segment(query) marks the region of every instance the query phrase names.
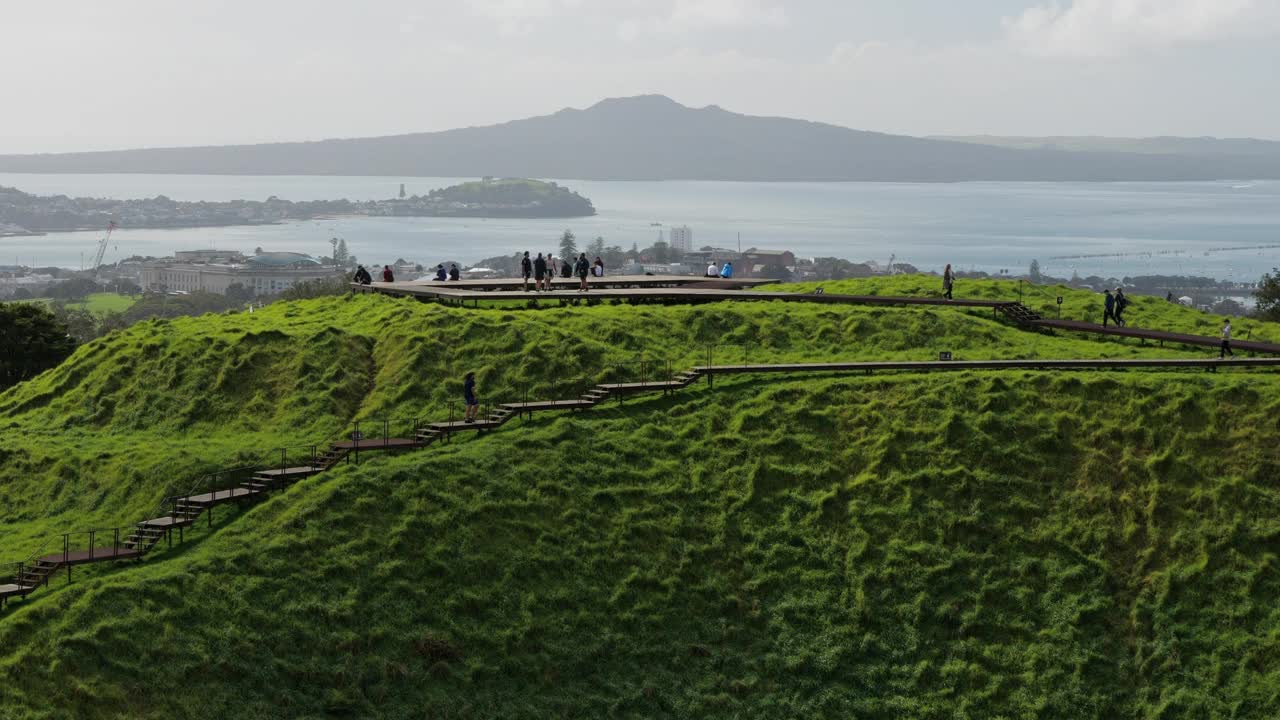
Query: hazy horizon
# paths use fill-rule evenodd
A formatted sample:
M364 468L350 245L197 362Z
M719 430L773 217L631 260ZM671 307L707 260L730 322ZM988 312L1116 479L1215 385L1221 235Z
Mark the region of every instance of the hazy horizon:
M487 125L593 104L605 98L659 93L691 107L714 105L745 114L792 117L865 130L920 136L943 135L1280 138L1280 100L1263 89L1280 60L1280 2L1269 0L993 0L961 4L939 0L868 2L749 0L472 0L454 3L389 0L369 6L287 0L266 4L234 0L211 7L145 1L105 4L76 0L58 5L26 4L6 7L6 42L0 45L0 95L11 110L0 136L0 153L34 153L298 141L379 136Z

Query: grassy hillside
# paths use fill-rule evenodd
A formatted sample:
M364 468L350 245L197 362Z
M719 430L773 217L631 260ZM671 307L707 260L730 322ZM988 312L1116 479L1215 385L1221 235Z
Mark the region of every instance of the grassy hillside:
M1071 288L1063 285L1035 285L1023 283L1020 290L1018 281L958 279L955 286L954 298L1019 301L1048 318L1059 317L1058 295L1064 300L1060 310L1060 318L1102 323L1103 293ZM1213 336L1218 335L1224 318L1166 301L1161 297L1130 295L1132 303L1123 316L1131 327ZM811 292L820 286L829 293L941 297L942 290L940 277L917 275L903 275L852 280L794 283L760 288L789 292ZM1232 318L1233 334L1235 338L1280 342L1280 325L1249 318Z
M546 417L416 453L342 466L196 533L196 541L136 564L86 570L0 615L2 717L322 716L465 717L1270 717L1277 690L1277 555L1280 382L1271 373L1027 373L780 378L741 377L581 414ZM754 361L931 357L942 348L966 357L1105 357L1205 353L1020 331L981 312L765 304L473 311L362 295L273 306L262 312L145 323L82 348L63 366L0 396L0 552L19 555L52 529L82 517L113 524L134 520L184 474L254 449L318 438L357 418L441 417L467 368L479 372L482 395L565 396L587 381L636 375L639 356L691 366L714 340Z

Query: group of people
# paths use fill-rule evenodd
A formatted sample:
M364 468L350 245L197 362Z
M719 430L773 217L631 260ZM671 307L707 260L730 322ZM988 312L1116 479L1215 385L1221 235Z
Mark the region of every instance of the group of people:
M368 270L362 265L357 265L357 269L354 274L353 281L362 285L369 285L372 281L372 277ZM381 278L383 282L394 282L394 274L389 265L385 265L381 273Z
M460 272L456 263L453 263L447 271L443 264L438 264L435 273L434 280L439 282L452 281L458 281L460 278Z
M1110 289L1105 290L1103 326L1106 327L1109 318L1118 327L1125 327L1126 323L1123 318L1124 313L1131 301L1124 294L1122 288L1116 287L1114 295Z
M552 253L547 253L545 257L541 252L531 259L529 251L525 251L521 260L521 272L524 282L525 291L529 291L529 282L532 276L535 284L535 291L553 291L553 282L556 277L556 259ZM578 292L589 292L588 277L593 276L601 279L605 274L605 266L602 258L598 256L592 261L588 261L586 254L582 252L572 265L568 259L562 259L560 267L560 276L564 278L578 277L580 282Z
M722 278L727 279L733 277L733 267L731 262L725 262L722 267L717 265L713 260L706 268L705 277L712 278Z

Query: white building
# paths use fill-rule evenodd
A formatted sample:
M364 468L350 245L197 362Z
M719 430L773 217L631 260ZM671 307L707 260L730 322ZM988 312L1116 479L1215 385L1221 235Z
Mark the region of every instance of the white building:
M203 263L168 261L147 262L142 267L139 283L143 290L225 293L232 284L239 284L253 291L255 295L269 295L278 293L301 281L334 277L338 272L306 255L295 253L262 253L248 258L241 264Z
M670 247L674 250L681 252L689 252L693 250L692 230L686 225L678 227L674 227L670 229Z

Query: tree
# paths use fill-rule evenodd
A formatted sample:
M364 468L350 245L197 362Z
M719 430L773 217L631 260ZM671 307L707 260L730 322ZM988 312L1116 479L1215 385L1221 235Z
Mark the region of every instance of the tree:
M603 258L606 252L605 241L602 236L597 236L589 246L588 253L591 257L599 257Z
M71 299L79 300L91 293L96 292L100 289L96 282L86 277L76 277L49 287L45 295L52 298Z
M654 262L663 263L670 261L671 253L670 247L668 243L664 241L657 241L649 250L647 254L651 255Z
M564 259L575 258L578 253L576 245L576 237L570 230L566 229L562 235L559 246L560 257Z
M1264 274L1254 293L1256 304L1255 315L1261 318L1269 320L1280 320L1280 268L1274 268L1271 273Z
M1039 259L1032 259L1029 270L1029 278L1031 282L1036 283L1042 282L1043 278L1038 260Z
M52 312L40 305L31 303L0 304L0 347L5 347L5 352L0 353L0 389L6 388L36 375L59 364L74 351L76 343L68 334L66 326L59 322Z
M346 267L349 263L351 258L345 238L338 238L333 257L335 264L339 267Z
M228 299L240 303L245 303L253 300L255 296L253 289L246 287L244 284L236 282L229 285L226 289L225 294Z

